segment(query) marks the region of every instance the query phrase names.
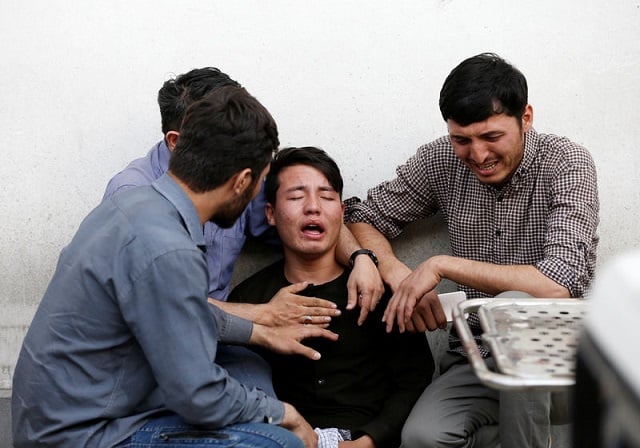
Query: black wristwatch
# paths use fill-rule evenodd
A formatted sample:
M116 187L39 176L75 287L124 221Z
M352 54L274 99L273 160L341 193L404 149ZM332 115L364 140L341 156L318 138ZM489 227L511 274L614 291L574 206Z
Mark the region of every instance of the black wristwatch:
M378 267L378 259L374 252L372 250L366 249L361 249L354 251L351 255L348 262L351 269L353 269L355 261L355 258L360 255L367 255L372 260L376 267L377 265Z

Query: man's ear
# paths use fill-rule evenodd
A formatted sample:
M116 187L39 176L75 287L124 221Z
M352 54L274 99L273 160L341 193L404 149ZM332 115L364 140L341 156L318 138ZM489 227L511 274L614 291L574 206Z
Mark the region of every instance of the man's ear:
M533 109L531 105L527 104L524 111L522 118L522 129L525 133L529 131L531 128L533 124Z
M165 140L167 144L169 150L172 151L174 150L178 140L179 134L179 132L175 131L170 131L165 134Z
M253 174L251 168L246 168L234 174L235 178L233 185L233 190L237 195L241 194L248 188L252 186L253 178Z
M265 215L267 219L268 224L275 227L276 226L276 222L274 214L274 209L272 204L271 203L267 203L265 207Z

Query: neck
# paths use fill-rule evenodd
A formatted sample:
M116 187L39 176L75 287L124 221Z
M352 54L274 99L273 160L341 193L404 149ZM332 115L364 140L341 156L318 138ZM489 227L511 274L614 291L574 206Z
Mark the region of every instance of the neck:
M193 204L199 217L201 225L204 225L214 215L217 208L222 203L220 198L218 197L220 193L219 189L214 190L202 193L197 193L190 189L188 185L172 173L169 170L168 174L178 185L185 193L189 197Z
M343 273L344 269L335 259L335 251L331 251L327 253L319 255L300 255L290 251L285 248L284 253L284 272L285 276L289 282L294 283L306 281L316 284L324 284L337 278Z

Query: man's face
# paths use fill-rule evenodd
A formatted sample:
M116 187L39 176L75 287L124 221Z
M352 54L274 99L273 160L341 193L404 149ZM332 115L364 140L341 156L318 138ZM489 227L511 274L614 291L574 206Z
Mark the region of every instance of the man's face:
M267 204L266 212L269 223L276 227L284 246L285 252L293 253L304 258L316 258L331 252L335 249L343 219L344 206L341 201L339 193L332 188L326 178L319 170L307 165L295 165L284 168L278 175L279 185L276 195L276 204Z
M263 170L258 179L245 189L239 197L228 200L210 220L221 228L230 228L236 221L243 212L249 203L258 193L263 183L264 178L267 174L269 170L269 164L264 170Z
M497 186L501 185L508 181L515 172L522 161L524 150L524 133L531 129L533 114L530 104L527 106L521 120L502 114L494 115L483 121L464 126L460 125L451 119L447 120L450 138L455 153L460 160L470 169L480 182Z

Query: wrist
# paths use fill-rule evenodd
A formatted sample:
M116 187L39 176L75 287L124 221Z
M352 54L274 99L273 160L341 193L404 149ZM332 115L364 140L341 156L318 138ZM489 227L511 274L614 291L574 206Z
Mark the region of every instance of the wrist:
M255 312L253 316L253 321L258 324L268 326L272 326L274 319L271 310L271 308L267 302L263 304L259 304L255 306L254 310Z
M445 255L437 255L429 258L426 262L429 267L431 272L435 273L436 276L441 280L445 278L449 278L447 273L447 269L448 261L449 257Z
M413 272L410 268L395 257L392 257L387 260L387 259L380 263L379 268L380 273L384 282L395 292L403 280Z
M267 327L263 325L256 322L253 322L252 330L249 342L250 345L259 346L265 346L265 341L269 338L266 334Z
M356 261L359 257L364 256L368 257L374 264L377 268L378 264L378 259L376 255L372 250L368 249L359 249L354 251L349 258L348 263L350 268L353 269Z

